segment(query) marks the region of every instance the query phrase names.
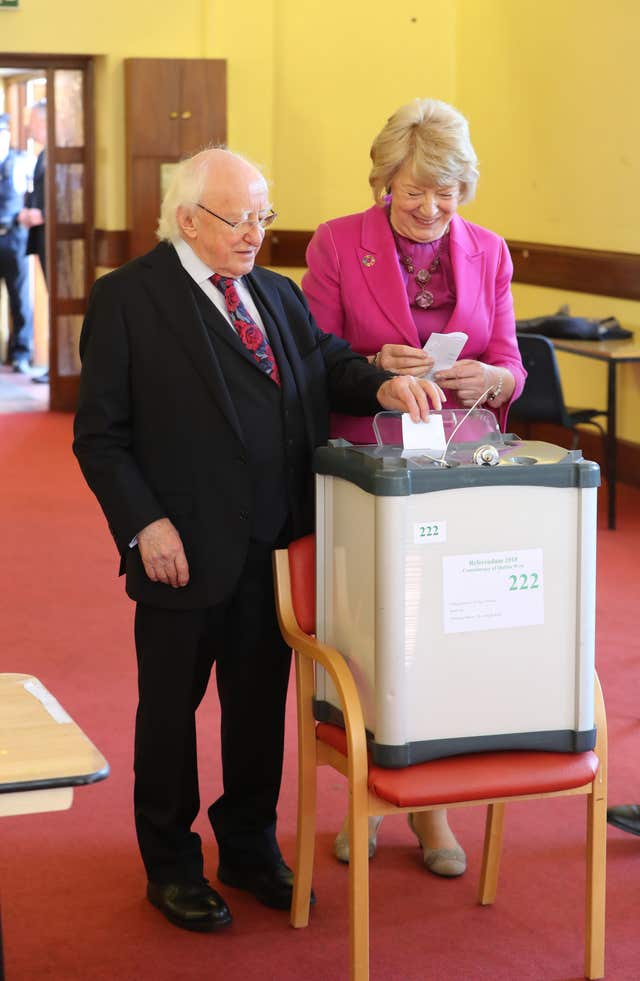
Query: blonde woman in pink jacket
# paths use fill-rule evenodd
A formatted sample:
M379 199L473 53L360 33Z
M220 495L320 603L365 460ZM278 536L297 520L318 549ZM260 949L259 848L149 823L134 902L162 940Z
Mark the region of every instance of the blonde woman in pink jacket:
M375 202L370 209L320 224L307 249L308 268L301 285L320 329L346 338L354 349L382 368L400 374L423 375L434 363L422 348L432 333L464 332L469 336L454 367L436 373L435 380L447 395L446 407L470 407L478 399L495 413L504 431L509 405L521 393L526 376L518 350L510 285L513 269L506 242L496 234L461 218L457 207L473 199L478 178L477 159L471 143L466 119L453 107L434 99L418 99L396 110L371 146L372 167L369 178ZM409 825L422 848L425 866L436 875L459 876L466 870L466 857L448 824L446 809L409 814ZM371 419L334 415L331 433L357 443L375 443ZM334 854L342 861L349 861L346 822L335 841ZM382 817L369 819L369 855L375 854L377 833Z

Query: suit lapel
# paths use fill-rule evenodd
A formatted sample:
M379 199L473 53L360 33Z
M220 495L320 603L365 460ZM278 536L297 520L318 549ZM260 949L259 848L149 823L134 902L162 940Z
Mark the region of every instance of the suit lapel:
M477 246L464 221L455 214L450 225L450 255L455 284L456 304L445 331L461 330L468 333L473 323L474 314L480 295L484 278L485 255Z
M377 206L364 213L361 240L357 253L361 277L372 299L411 347L422 347L407 298L406 288L400 271L395 245L385 210ZM445 328L445 332L460 330L468 332L481 292L484 275L485 254L477 246L463 219L454 214L450 227L450 254L456 293L456 303L450 319Z
M409 305L406 290L399 265L395 244L385 209L376 205L364 213L363 220L361 241L357 249L357 257L362 283L368 291L373 302L380 308L395 330L401 335L404 342L413 347L421 347Z
M147 275L147 289L158 312L158 322L163 325L186 352L219 409L225 415L238 437L244 442L240 424L226 385L219 363L209 339L185 272L173 247L162 242L141 261Z
M188 284L195 298L198 309L206 325L215 335L217 339L229 346L262 374L255 361L229 322L193 280Z
M311 400L305 397L307 382L297 346L288 325L288 318L285 312L279 292L262 273L261 267L255 267L252 273L244 278L261 315L277 360L282 366L282 359L286 358L294 379L298 394L298 403L302 408L305 421L305 426L311 445L314 445L314 427ZM283 383L283 394L286 400L294 394L287 391L287 386ZM284 383L287 373L281 369L281 377Z

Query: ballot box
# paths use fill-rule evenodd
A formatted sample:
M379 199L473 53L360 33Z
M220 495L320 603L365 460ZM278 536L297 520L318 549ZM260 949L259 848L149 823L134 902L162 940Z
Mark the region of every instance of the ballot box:
M600 478L598 465L583 459L580 451L488 431L482 439L451 442L445 455L393 445L356 446L339 440L317 450L315 456L317 515L316 552L317 572L316 635L345 655L359 690L373 759L381 766L398 767L459 753L517 749L580 752L595 746L593 708L595 607L596 498ZM319 721L340 722L339 700L328 676L318 669L314 712Z

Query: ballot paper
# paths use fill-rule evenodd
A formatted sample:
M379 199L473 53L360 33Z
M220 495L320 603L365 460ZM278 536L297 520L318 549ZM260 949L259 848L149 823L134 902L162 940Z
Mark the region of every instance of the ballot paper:
M435 413L430 414L428 421L415 423L408 414L404 413L402 417L403 457L410 454L406 451L417 450L430 450L435 453L441 453L445 450L446 442L442 416Z
M422 349L431 357L434 358L434 364L430 370L420 377L432 381L434 374L438 371L448 369L454 364L468 339L468 335L463 332L453 332L449 333L432 333Z

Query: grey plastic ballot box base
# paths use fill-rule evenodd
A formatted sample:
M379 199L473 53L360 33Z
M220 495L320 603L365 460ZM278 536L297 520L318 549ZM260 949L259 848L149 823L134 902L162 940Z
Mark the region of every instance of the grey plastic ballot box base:
M492 735L424 740L402 745L386 745L376 742L371 733L367 731L367 743L373 763L383 768L398 769L451 756L500 751L517 751L579 753L594 749L596 742L596 727L585 731L562 730L514 733L497 733ZM329 703L314 699L314 714L316 721L329 723L344 727L344 720L341 712Z
M594 746L595 567L598 467L575 450L509 437L495 437L499 461L494 467L473 463L473 444L456 445L449 470L440 468L421 452L407 455L398 447L356 447L344 443L317 449L314 459L316 478L316 631L319 640L336 648L346 659L358 689L372 757L376 764L393 768L462 753L507 750L582 752ZM340 701L328 675L320 667L316 673L316 716L319 721L340 721Z

